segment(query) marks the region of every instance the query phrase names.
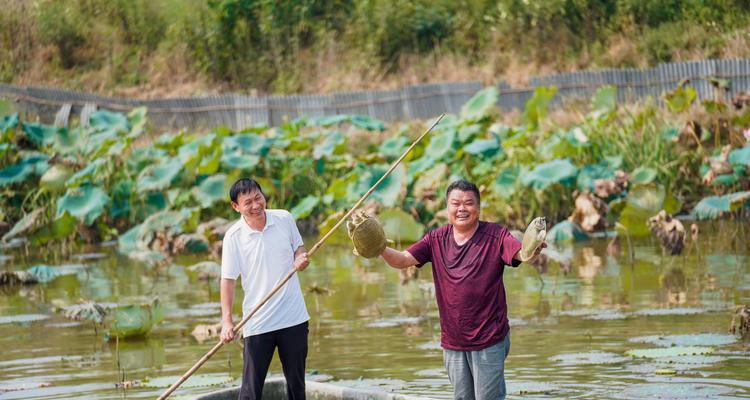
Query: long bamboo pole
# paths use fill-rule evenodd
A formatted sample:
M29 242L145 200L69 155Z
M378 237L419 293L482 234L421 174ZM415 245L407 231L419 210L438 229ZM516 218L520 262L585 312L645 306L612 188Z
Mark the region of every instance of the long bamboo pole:
M359 200L308 252L308 256L312 256L339 227L374 191L392 172L425 136L431 132L443 118L445 114L441 114L429 128L425 132L420 135L390 167L384 174ZM222 347L225 344L220 340L213 348L202 357L179 379L166 390L157 400L165 400L183 383ZM239 333L242 328L255 313L279 290L283 287L286 283L298 270L292 269L233 329L235 335Z

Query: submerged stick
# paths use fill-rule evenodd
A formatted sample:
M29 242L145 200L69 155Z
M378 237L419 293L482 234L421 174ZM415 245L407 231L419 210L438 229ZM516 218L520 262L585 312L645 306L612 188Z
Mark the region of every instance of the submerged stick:
M425 136L431 132L443 118L445 114L441 114L432 125L413 142L405 151L390 167L384 174L360 199L308 252L308 256L312 256L339 227L374 191L392 172ZM162 400L166 399L225 344L220 340L217 344L194 364L186 373L166 390L157 400ZM286 283L298 270L292 269L233 329L235 335L239 333L242 328L255 313L279 290L283 287Z

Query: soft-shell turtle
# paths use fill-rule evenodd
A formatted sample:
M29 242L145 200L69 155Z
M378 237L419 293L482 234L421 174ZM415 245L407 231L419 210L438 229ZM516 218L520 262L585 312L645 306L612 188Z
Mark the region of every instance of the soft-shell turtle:
M522 247L519 254L522 262L525 262L532 258L536 250L544 241L546 237L546 217L537 217L528 226L523 236L522 243Z
M361 210L354 213L349 221L347 221L347 229L354 246L354 253L362 256L366 258L373 258L379 256L385 248L387 243L383 228L379 221L364 210Z

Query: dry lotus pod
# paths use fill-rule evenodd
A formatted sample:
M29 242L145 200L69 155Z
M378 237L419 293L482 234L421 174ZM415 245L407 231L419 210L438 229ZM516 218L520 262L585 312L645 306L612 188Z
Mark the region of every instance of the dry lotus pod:
M354 213L349 221L347 221L347 228L348 234L352 241L354 246L354 254L367 258L374 258L380 255L387 245L387 242L383 228L379 221L375 217L371 216L363 210Z

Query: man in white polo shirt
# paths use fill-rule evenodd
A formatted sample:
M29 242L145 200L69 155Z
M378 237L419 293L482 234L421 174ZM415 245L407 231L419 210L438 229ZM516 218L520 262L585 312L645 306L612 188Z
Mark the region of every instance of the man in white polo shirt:
M244 293L243 314L247 314L294 268L300 271L309 265L307 253L292 215L286 210L267 210L265 197L260 186L255 180L244 178L234 183L230 190L231 207L240 214L240 218L225 234L222 248L221 301L222 323L221 340L226 343L234 340L232 310L236 279L240 275ZM307 342L309 317L296 273L243 327L244 349L244 361L243 376L239 399L260 400L264 383L274 352L277 347L287 385L288 399L305 399L305 364L308 346Z

